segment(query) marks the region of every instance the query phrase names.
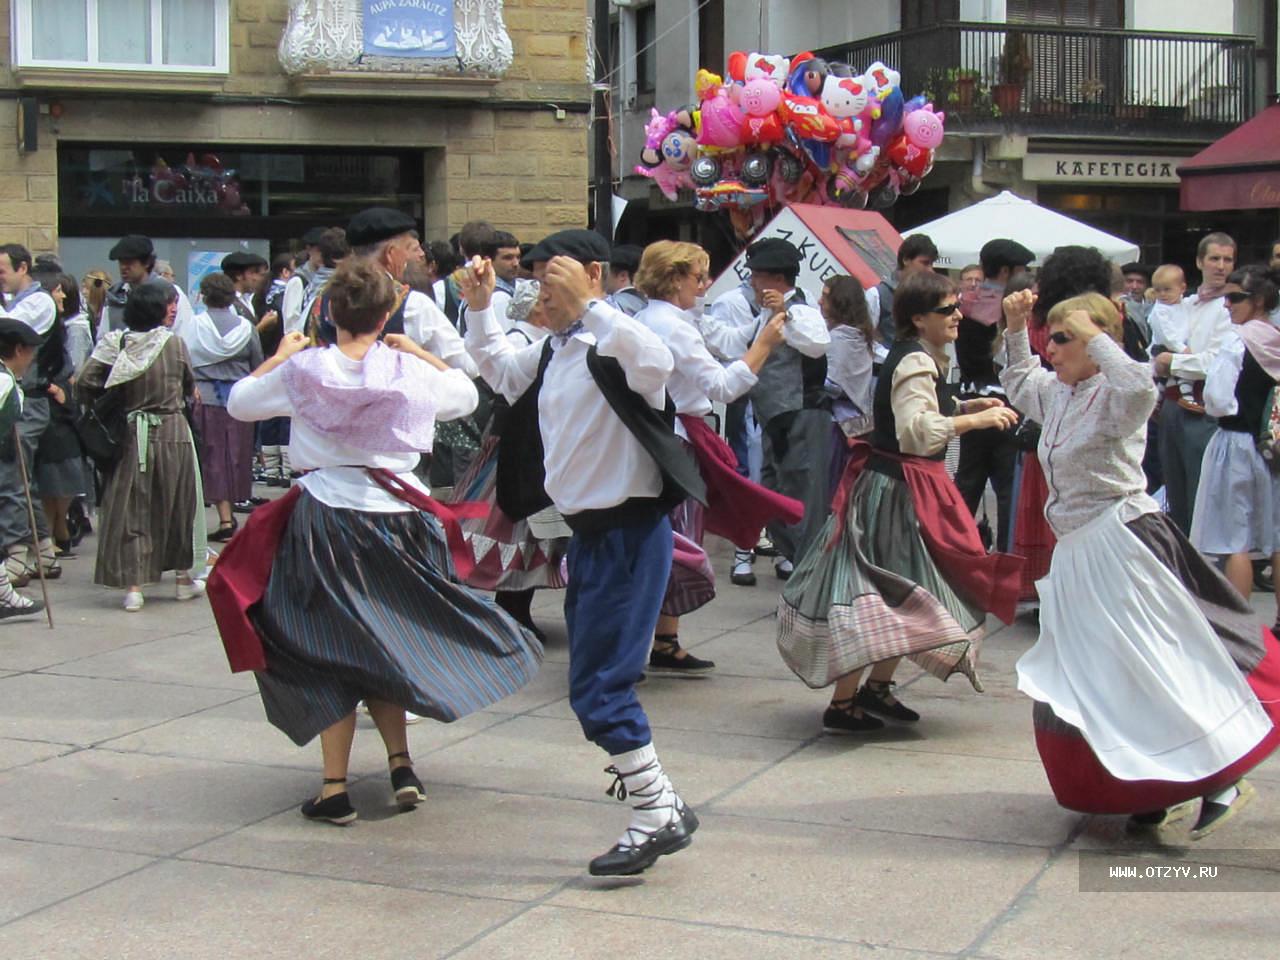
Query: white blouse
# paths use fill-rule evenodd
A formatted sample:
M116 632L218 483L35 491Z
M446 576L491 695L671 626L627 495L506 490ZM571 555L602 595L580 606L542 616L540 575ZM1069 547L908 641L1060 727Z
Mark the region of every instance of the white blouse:
M1043 368L1038 357L1032 353L1026 330L1005 333L1010 364L999 375L1011 405L1043 426L1038 452L1050 493L1044 515L1059 538L1087 524L1121 501L1127 501L1123 522L1160 508L1145 492L1146 478L1141 465L1146 446L1147 422L1158 398L1148 364L1131 360L1107 334L1093 337L1086 350L1100 373L1069 387L1054 373Z
M670 350L674 358L675 366L667 385L667 390L675 405L677 413L702 416L712 412L712 402L728 403L744 395L756 384L757 378L744 361L736 360L726 366L718 362L710 353L690 314L671 303L655 299L635 315L635 320L652 330Z
M289 448L290 463L295 470L308 471L298 482L307 492L328 506L380 513L405 512L415 509L373 482L363 467L385 468L428 495L430 490L411 473L420 460L419 453L380 453L336 441L312 427L296 413L285 386L282 366L261 377L248 377L235 383L228 397L227 412L237 420L255 421L284 416L292 417ZM479 398L475 387L468 375L457 368L442 372L423 362L424 378L433 392L438 422L469 415L475 408ZM362 364L333 347L324 350L336 380L358 387L363 382Z

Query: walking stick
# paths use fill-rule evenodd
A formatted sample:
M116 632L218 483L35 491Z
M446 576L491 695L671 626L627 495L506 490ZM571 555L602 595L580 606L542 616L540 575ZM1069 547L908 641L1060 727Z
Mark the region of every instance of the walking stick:
M35 555L35 564L40 582L49 629L54 629L52 612L42 560L41 560L34 506L30 488L24 452L17 424L13 428L14 439L27 507L33 548Z

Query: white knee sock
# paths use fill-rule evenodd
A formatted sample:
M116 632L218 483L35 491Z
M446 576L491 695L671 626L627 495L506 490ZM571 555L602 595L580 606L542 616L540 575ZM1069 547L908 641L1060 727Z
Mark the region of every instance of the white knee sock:
M620 800L629 801L632 806L631 823L618 842L624 846L637 846L651 834L674 820L684 806L658 761L653 744L622 754L611 756L612 764L606 771L619 777L609 792Z
M1213 795L1206 795L1204 799L1209 802L1217 803L1229 806L1239 796L1239 791L1235 785L1233 785Z

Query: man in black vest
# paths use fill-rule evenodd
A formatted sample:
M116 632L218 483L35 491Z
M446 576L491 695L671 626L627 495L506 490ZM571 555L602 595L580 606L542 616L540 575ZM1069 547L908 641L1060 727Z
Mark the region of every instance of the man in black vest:
M267 260L259 255L246 251L235 251L224 257L220 264L222 272L230 278L235 286L237 296L232 306L238 314L256 326L258 322L253 303L253 298L263 284L270 268Z
M490 263L475 258L462 281L468 305L467 343L485 380L511 403L500 446L497 481L498 505L516 520L553 501L574 533L568 552L569 579L564 608L570 648L570 699L586 736L611 754L608 772L617 778L608 793L633 804L632 820L617 844L589 864L592 875L628 875L644 871L660 857L687 847L699 821L675 792L655 753L648 721L634 690L645 668L672 561L671 506L685 495L706 500L699 473L659 411L671 411L664 389L675 363L669 350L654 333L605 302L602 280L610 249L598 233L566 229L545 239L531 252L552 337L520 349L510 342L490 303L495 281Z

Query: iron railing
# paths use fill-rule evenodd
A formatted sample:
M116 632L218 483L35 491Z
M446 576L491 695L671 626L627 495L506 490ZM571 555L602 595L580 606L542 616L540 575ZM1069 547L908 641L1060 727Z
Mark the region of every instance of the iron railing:
M823 59L850 64L858 73L878 60L902 72L902 89L908 96L921 91L963 124L980 128L987 121L1030 129L1061 126L1126 129L1137 123L1154 130L1165 124L1175 134L1188 127L1218 128L1242 123L1254 114L1255 42L1253 37L1030 25L957 22L872 37L818 51Z

